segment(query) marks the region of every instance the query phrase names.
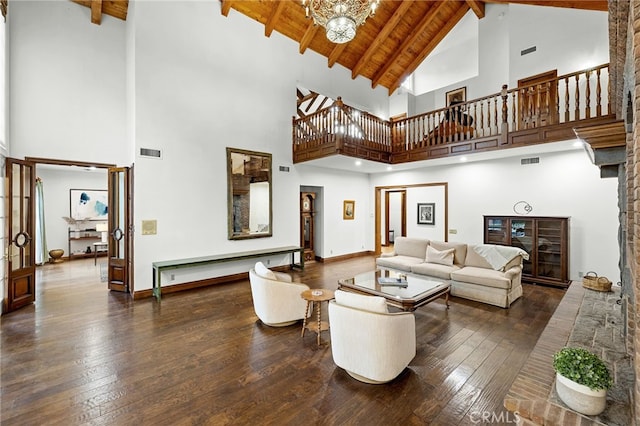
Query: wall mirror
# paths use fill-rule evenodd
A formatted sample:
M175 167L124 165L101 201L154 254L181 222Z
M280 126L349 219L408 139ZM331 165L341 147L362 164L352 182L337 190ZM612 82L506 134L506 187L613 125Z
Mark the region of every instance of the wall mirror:
M228 213L228 238L232 240L237 239L259 238L272 236L272 158L271 154L244 150L227 147Z

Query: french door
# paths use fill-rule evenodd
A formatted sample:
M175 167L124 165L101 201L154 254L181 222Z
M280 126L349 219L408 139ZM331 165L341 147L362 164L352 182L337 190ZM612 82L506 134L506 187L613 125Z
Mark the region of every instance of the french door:
M5 248L5 252L7 260L7 288L5 296L5 311L10 312L35 302L36 283L35 276L35 241L33 237L35 228L35 164L28 161L6 158L6 227L7 242Z
M109 202L108 227L109 231L108 242L108 289L116 291L127 292L133 294L133 222L132 205L133 167L116 167L108 169L108 184Z

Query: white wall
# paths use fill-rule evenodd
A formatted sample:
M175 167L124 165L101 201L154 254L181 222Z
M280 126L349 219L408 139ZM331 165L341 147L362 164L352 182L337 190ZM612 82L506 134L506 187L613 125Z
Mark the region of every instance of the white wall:
M121 164L127 164L131 158L126 149L125 126L125 22L104 15L100 26L90 22L90 9L71 2L52 1L21 1L12 3L8 16L10 31L10 108L11 114L10 139L10 157L21 158L27 156Z
M369 176L365 174L334 170L329 171L325 169L301 164L297 164L295 169L298 174L298 179L306 186L322 187L323 199L316 202L317 209L323 213L315 219L320 222L323 230L323 246L316 251L316 255L324 258L328 258L365 251L374 250L373 219L374 211L370 200L373 191L369 182ZM343 200L355 200L354 220L343 220Z
M268 38L264 37L264 27L232 10L226 18L217 12L217 5L209 2L137 2L135 8L135 132L136 146L163 150L163 160L136 159L135 182L135 211L137 224L142 219L158 219L158 235L136 237L136 290L150 288L153 261L299 244L299 185L324 186L324 221L339 220L344 229L334 242L335 229L327 229L320 255L333 256L371 248L373 240L368 237L365 216L368 195L360 188L350 193L338 185L328 191L326 182L303 180L291 162L291 118L295 115L297 86L309 87L331 97L342 96L346 103L360 106L382 116L388 115L388 100L385 88L370 89L370 81L360 78L353 81L349 71L337 65L329 69L324 58L310 51L300 56L296 43L277 33ZM273 162L273 237L233 241L227 240L226 181L226 146L272 153ZM342 224L342 199L364 200L356 202L356 220ZM277 171L280 165L290 166L292 172L288 173ZM343 190L341 196L335 192L337 188ZM176 198L170 202L168 194ZM360 176L354 179L368 181ZM183 278L176 276L175 283Z
M70 216L70 189L84 189L107 190L107 179L106 170L85 171L80 169L70 167L64 168L52 168L41 165L36 167L37 176L43 180L46 238L48 250L59 248L64 250L65 256L69 256L68 239L68 232L69 226L62 216ZM87 227L96 227L89 223Z
M520 165L520 158L534 156L529 152L525 155L479 162L462 163L414 171L375 175L371 179L373 186L384 186L416 183L449 182L449 229L457 230L457 234L449 234L449 240L470 243L483 243L483 215L514 215L513 206L519 201L524 200L533 206L532 216L570 216L570 279L579 279L579 273L592 270L609 277L613 282L618 281L618 260L619 252L617 243L618 221L617 194L617 179L600 179L598 168L592 164L584 150L580 148L556 153L536 154L540 159L540 164ZM408 204L409 213L415 208L415 204ZM514 155L520 150L513 149Z

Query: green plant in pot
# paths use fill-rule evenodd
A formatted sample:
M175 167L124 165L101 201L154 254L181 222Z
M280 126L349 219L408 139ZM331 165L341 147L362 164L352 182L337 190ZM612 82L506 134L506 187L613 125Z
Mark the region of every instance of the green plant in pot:
M586 415L596 415L601 413L606 405L606 391L612 386L612 378L604 361L594 354L585 349L579 348L565 347L553 355L553 366L556 373L556 390L560 398L567 406L573 410Z

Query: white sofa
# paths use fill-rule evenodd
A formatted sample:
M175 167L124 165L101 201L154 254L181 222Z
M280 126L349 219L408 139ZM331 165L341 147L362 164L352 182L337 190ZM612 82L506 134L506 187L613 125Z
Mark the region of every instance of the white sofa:
M310 315L307 309L307 303L301 296L302 292L310 289L306 284L292 282L292 278L287 274L269 270L259 261L249 272L249 276L255 314L266 325L277 327L290 325Z
M523 258L528 258L528 254L523 250L515 247L483 244L472 245L463 243L435 241L421 238L397 237L394 242L394 252L384 253L376 261L377 267L402 271L448 281L451 285L451 295L507 308L522 295L522 287L521 283Z
M329 302L329 314L332 355L336 365L342 368L355 379L367 383L378 384L393 380L407 367L416 354L415 316L410 312L389 313L384 297L360 295L336 289L335 299Z

